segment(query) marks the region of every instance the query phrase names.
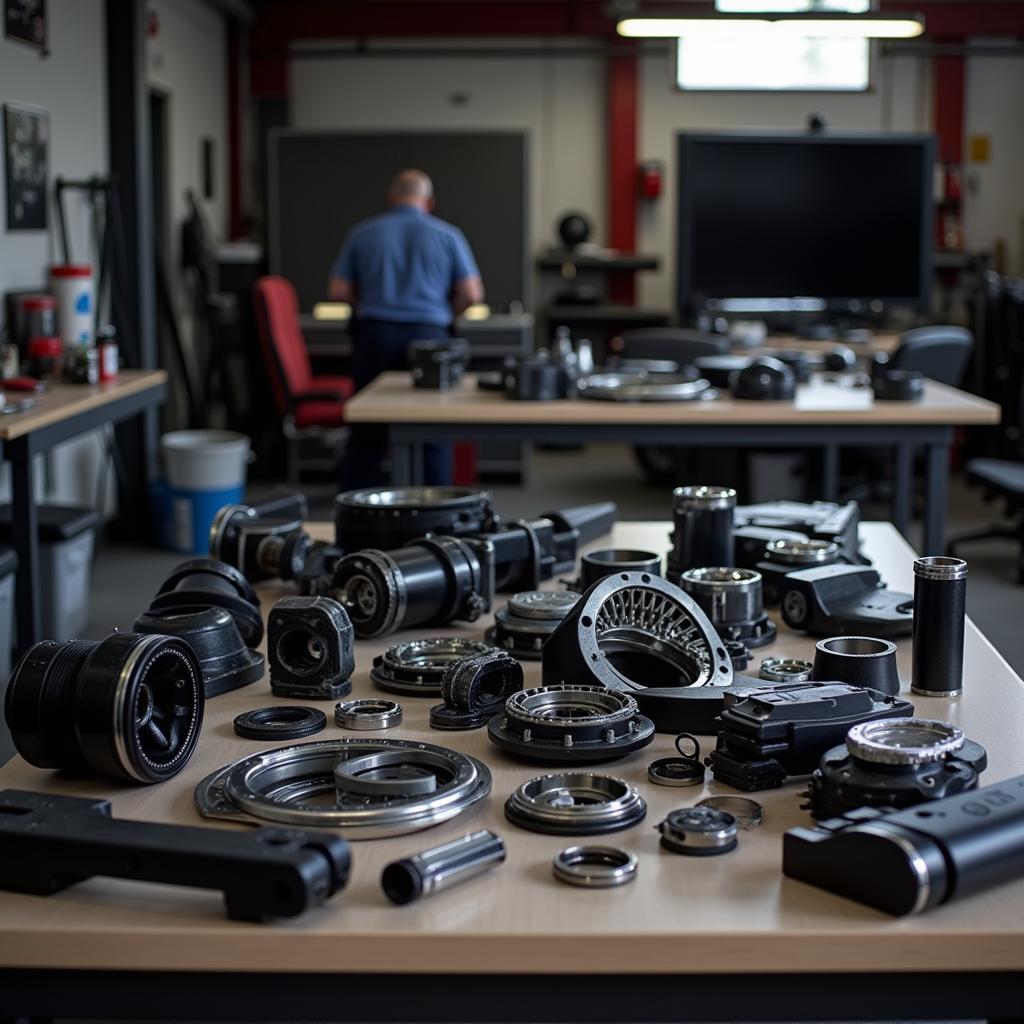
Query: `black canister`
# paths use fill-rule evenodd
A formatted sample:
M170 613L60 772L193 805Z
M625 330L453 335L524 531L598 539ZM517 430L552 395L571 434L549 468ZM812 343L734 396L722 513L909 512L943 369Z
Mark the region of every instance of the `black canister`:
M961 695L963 688L963 663L966 607L967 563L963 559L941 556L930 556L916 559L913 566L915 578L913 626L912 691L923 696L950 697Z
M730 488L714 486L684 486L673 490L673 530L670 536L673 547L667 557L668 573L673 582L678 582L679 574L691 568L731 566L734 561L733 520L736 501L736 491Z

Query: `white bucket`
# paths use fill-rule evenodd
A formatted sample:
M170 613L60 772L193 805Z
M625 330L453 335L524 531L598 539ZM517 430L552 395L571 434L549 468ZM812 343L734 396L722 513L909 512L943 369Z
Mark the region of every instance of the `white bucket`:
M183 430L165 433L160 440L167 480L172 488L193 491L219 490L244 486L250 453L250 438L237 432L214 430Z
M50 269L51 290L56 301L58 333L66 345L90 344L94 343L94 301L92 268L86 264L53 265Z

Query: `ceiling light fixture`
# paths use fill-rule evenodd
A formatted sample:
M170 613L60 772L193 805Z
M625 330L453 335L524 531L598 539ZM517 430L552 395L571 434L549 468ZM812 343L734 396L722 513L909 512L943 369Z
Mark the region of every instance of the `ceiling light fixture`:
M669 16L665 14L634 15L620 19L616 26L618 35L629 38L688 38L758 33L786 34L813 37L840 37L906 39L918 36L924 31L924 17L915 13L902 14L869 12L861 15L835 11L779 13L765 11L755 14L730 14Z

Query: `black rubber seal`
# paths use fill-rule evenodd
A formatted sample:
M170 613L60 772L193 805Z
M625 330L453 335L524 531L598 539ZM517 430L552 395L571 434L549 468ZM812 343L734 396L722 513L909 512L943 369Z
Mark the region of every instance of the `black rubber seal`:
M326 726L326 715L318 709L299 706L280 705L255 709L241 714L234 719L234 731L238 736L249 739L268 740L288 740L306 737L322 731Z

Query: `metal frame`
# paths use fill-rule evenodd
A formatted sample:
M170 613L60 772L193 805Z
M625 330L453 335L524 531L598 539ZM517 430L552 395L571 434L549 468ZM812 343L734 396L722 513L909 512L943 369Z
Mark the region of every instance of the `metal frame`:
M3 458L11 464L12 516L12 539L20 560L15 580L17 623L17 649L22 652L39 640L40 600L38 585L39 547L33 459L35 455L48 450L60 443L79 436L106 423L116 423L133 416L148 416L154 408L167 397L167 383L162 382L146 389L119 396L101 405L46 425L3 443ZM148 500L144 494L141 499L143 503Z
M424 1024L497 1024L503 1022L582 1024L701 1021L831 1021L981 1019L1019 1022L1024 999L1024 975L1018 972L754 973L619 975L556 975L283 973L35 970L0 970L4 1021L38 1018L157 1020L321 1020L369 1022L418 1021Z
M905 536L910 523L914 449L925 449L925 495L923 553L936 554L943 552L949 477L949 454L953 439L953 426L941 424L756 424L673 424L461 423L405 422L389 425L392 482L396 487L423 483L423 447L425 443L464 440L470 435L477 442L491 439L578 444L610 442L644 445L750 448L753 430L759 447L819 448L822 452L823 500L837 501L839 478L839 451L844 446L891 448L895 454L895 476L892 500L892 523Z

